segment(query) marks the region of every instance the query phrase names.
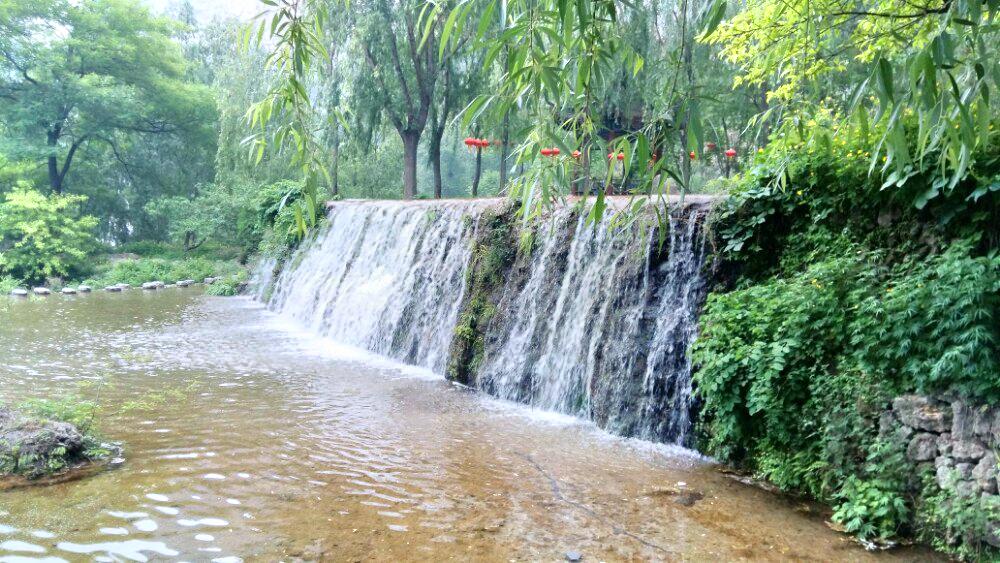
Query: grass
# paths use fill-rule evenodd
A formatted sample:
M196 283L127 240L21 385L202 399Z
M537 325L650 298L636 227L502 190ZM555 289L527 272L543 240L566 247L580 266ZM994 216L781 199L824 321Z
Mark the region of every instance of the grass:
M121 283L136 285L152 281L162 281L168 283L189 279L200 281L207 277L230 277L245 271L240 265L233 261L225 260L217 260L201 257L179 259L159 258L128 258L109 261L99 265L92 276L84 280L84 284L99 287Z

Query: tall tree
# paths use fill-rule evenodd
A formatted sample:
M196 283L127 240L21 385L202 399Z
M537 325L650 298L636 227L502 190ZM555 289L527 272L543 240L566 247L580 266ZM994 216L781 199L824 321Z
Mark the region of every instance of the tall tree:
M155 17L136 0L1 0L0 5L0 119L23 141L26 157L44 160L49 186L54 193L64 192L75 161L89 144L102 144L119 157L129 139L136 135L179 135L186 131L214 127L214 105L208 89L185 80L185 63L180 47L171 37L179 24L168 19Z

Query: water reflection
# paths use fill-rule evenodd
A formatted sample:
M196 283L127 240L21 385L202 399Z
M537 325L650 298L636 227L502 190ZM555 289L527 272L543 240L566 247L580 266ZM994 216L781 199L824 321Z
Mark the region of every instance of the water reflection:
M167 291L154 294L131 292L23 301L0 309L0 402L77 393L100 398L104 411L100 423L109 438L127 443L126 466L76 482L0 493L0 563L8 561L287 560L559 560L571 549L595 560L784 558L800 560L865 559L873 557L783 500L720 477L689 451L614 438L572 420L489 400L436 378L287 330L273 316L247 300L202 297L194 292ZM664 493L680 483L704 496L699 502L683 507ZM896 552L887 558L913 558L911 552Z

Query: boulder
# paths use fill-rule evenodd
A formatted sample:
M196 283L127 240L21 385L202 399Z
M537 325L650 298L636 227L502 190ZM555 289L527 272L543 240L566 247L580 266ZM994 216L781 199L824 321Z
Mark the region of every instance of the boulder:
M114 285L120 289L120 290L124 290L132 288L131 284L125 283L119 283Z
M21 288L16 288L11 291L11 295L17 297L24 297L28 296L29 293L27 289Z
M83 460L85 445L84 437L72 424L34 419L0 405L0 475L20 475L30 479L41 477L72 464Z
M209 285L213 284L217 279L218 278L212 277L208 277L204 278L204 284Z
M986 452L985 446L981 442L974 440L957 440L953 442L952 455L956 460L974 462L982 458Z
M44 287L36 287L32 289L32 291L35 295L46 296L50 295L51 291L48 289Z
M77 290L71 287L66 287L62 288L61 293L65 295L73 295L77 294Z
M938 438L937 445L939 454L945 456L950 455L952 450L952 445L951 434L946 432L939 435Z
M955 400L951 402L952 418L951 433L956 440L968 440L974 436L973 427L973 409L969 408L962 400Z
M930 433L918 433L911 440L907 448L907 457L913 461L927 461L932 460L937 456L938 450L938 436Z
M950 412L944 409L927 397L913 394L898 397L893 400L893 411L897 418L905 425L915 429L938 433L947 431L950 425Z
M184 280L180 280L176 282L176 286L181 288L185 288L190 286L194 284L194 280L186 279Z
M110 292L121 292L122 290L121 286L115 285L111 285L113 286L106 286L103 290Z
M972 470L971 476L979 485L983 492L990 494L997 494L997 460L992 456L984 456Z
M152 281L141 284L142 289L147 290L155 290L160 289L165 287L164 282L160 281Z
M92 287L87 285L81 285L77 287L77 291L81 293L88 293L92 291Z

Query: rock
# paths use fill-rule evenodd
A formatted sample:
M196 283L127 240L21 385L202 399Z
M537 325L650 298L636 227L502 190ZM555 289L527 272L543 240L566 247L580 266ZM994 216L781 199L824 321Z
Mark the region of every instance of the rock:
M971 476L978 484L983 491L990 494L996 494L998 490L997 487L997 461L990 456L984 456L975 466L971 472Z
M195 282L194 280L190 279L184 279L186 280L181 280L176 283L177 287L185 288L190 286L194 284Z
M952 458L962 461L977 461L985 455L986 449L981 443L975 440L961 440L953 442Z
M913 461L927 461L932 460L937 456L938 448L937 444L938 436L930 433L918 433L911 440L907 448L907 457Z
M945 456L950 455L952 450L952 445L951 434L946 432L939 435L937 443L938 451L940 455Z
M952 417L951 433L956 441L970 439L974 436L973 429L973 415L972 410L962 400L955 400L951 402Z
M165 288L175 288L176 286L176 284L167 284L161 287Z
M983 406L973 409L972 415L972 431L975 436L982 439L988 439L990 434L995 413L994 409Z
M32 479L44 476L75 462L81 461L84 454L84 437L72 424L34 419L5 407L0 407L0 475L9 475L16 474Z
M204 284L209 285L213 284L217 279L218 278L212 277L208 277L204 278Z
M1000 522L993 522L988 524L987 535L986 533L985 541L990 545L997 548L1000 548Z
M132 288L131 284L125 283L119 283L114 285L120 289L120 290L124 290Z
M915 429L939 433L946 431L950 423L949 412L941 408L927 397L919 395L903 395L893 400L893 411L898 419L905 425Z
M24 297L28 296L29 293L27 289L21 288L16 288L11 291L11 295L13 296L20 297Z
M92 291L92 287L87 285L81 285L77 287L77 291L83 293L88 293Z
M958 479L954 465L950 458L940 457L936 462L937 469L935 476L938 487L944 490L951 490Z
M35 295L46 296L51 294L50 290L44 287L36 287L32 289L32 291Z
M968 480L972 478L972 472L974 465L970 463L956 463L954 468L959 478L963 480Z
M121 292L122 288L121 287L116 285L111 285L113 286L106 286L103 290L110 292Z
M965 497L975 496L979 494L979 487L977 483L971 480L959 480L954 487L955 492L958 496Z
M147 290L155 290L160 289L165 287L164 282L160 281L152 281L141 284L142 289Z
M61 293L65 295L73 295L77 294L77 290L73 288L69 287L66 287L62 288Z
M879 418L879 437L887 437L895 430L898 424L898 421L892 411L885 411Z
M565 553L565 557L566 561L574 562L578 562L582 560L582 554L577 551L569 551Z

